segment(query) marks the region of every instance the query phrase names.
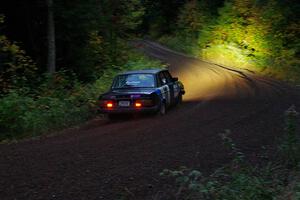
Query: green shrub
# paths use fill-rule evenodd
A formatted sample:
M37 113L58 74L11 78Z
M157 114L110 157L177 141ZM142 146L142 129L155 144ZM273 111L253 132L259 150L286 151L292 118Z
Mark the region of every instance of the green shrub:
M145 57L141 54L131 50L128 54L127 63L120 67L116 67L105 70L101 77L92 83L81 83L77 78L75 74L67 71L60 71L51 76L45 75L40 78L39 85L33 88L20 88L17 90L11 90L0 99L0 141L5 140L19 139L25 137L30 137L35 136L85 121L96 114L97 103L97 99L99 95L109 89L111 85L113 77L118 73L128 70L146 69L153 68L160 68L164 66L161 63Z
M34 103L33 99L25 96L21 96L15 92L11 92L11 93L0 99L0 130L1 132L0 139L11 138L12 136L10 131L14 131L14 134L17 136L24 131L20 126L23 122L22 118L26 111L34 108Z
M224 65L234 67L250 69L257 72L270 75L295 83L299 82L300 73L299 46L300 43L299 38L300 31L295 14L299 12L298 7L292 8L294 5L290 3L286 4L274 1L267 1L258 3L253 0L242 1L234 0L227 0L219 10L217 15L209 13L204 1L197 2L195 1L187 2L181 13L177 22L179 27L177 31L170 36L169 35L161 37L159 41L176 50L190 54L205 60Z
M286 165L293 168L298 167L299 167L300 155L300 148L299 143L300 145L300 138L299 140L300 135L297 134L296 123L297 125L297 118L298 114L295 108L295 106L291 106L285 113L285 133L283 136L283 140L279 147L279 150L282 158Z
M173 199L188 200L194 200L198 199L205 200L255 200L253 199L262 200L285 199L298 200L300 196L299 161L299 136L296 131L297 118L297 114L294 105L285 112L286 119L285 122L285 133L279 146L280 159L270 162L261 162L254 166L246 161L245 156L242 152L236 145L230 137L230 131L226 130L221 136L224 143L230 150L233 157L232 162L218 169L209 176L205 176L197 170L184 167L179 168L179 170L170 170L166 169L160 174L168 183L165 190L157 193L156 200L164 199L165 200Z
M9 139L17 139L26 136L34 136L52 129L63 127L76 123L88 118L88 106L86 105L77 106L73 100L69 99L63 99L52 97L31 97L26 95L18 94L16 91L11 92L3 98L0 99L0 129L1 131L0 140Z
M180 52L181 52L195 56L199 56L198 55L199 50L197 46L193 45L191 45L197 43L197 39L194 37L190 37L182 35L178 35L176 36L162 36L159 40L159 42L168 46L168 47Z
M251 200L256 199L263 200L272 199L275 195L280 193L281 187L274 186L274 180L271 179L271 176L267 177L264 173L270 175L272 171L257 172L257 169L249 167L240 167L239 169L231 168L223 168L218 170L213 174L208 177L204 177L201 172L182 167L180 170L164 170L160 175L174 181L169 188L173 188L166 193L169 199L191 200L195 199L212 200L222 200L226 199L235 200Z
M170 185L166 188L172 188L164 192L168 199L193 200L199 199L208 200L222 200L226 199L235 200L251 200L255 199L264 200L272 200L274 196L280 194L283 182L283 177L278 178L278 176L271 176L274 172L279 173L279 171L274 171L277 169L275 165L268 163L264 168L254 167L248 164L244 159L244 155L236 146L228 135L230 131L226 131L226 134L221 135L225 145L230 149L234 157L230 164L218 169L212 174L209 176L203 176L201 172L194 169L189 169L185 167L182 167L178 170L169 170L165 169L160 175L171 181Z
M30 57L26 55L25 51L20 48L16 42L12 42L4 35L0 34L0 95L4 94L10 90L31 85L33 81L36 77L36 73L37 69L35 64ZM0 27L4 21L4 16L0 14Z

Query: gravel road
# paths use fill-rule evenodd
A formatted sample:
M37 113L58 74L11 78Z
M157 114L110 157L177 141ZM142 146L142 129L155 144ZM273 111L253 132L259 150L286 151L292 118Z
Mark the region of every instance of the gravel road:
M223 145L219 135L226 129L230 129L235 142L246 154L250 158L263 151L262 146L271 150L277 138L282 134L283 112L293 104L300 104L294 89L281 82L259 76L250 71L225 67L207 63L175 52L154 42L146 41L135 41L134 45L149 56L159 59L169 64L171 73L185 83L186 91L184 102L181 106L169 110L166 116L150 116L134 118L113 122L106 121L100 118L95 119L80 127L66 130L61 134L49 137L24 141L13 144L0 144L0 200L55 200L92 200L96 199L115 200L125 195L132 199L145 199L161 189L162 184L159 174L164 168L175 169L181 166L194 167L206 174L211 172L218 167L230 161L230 154Z

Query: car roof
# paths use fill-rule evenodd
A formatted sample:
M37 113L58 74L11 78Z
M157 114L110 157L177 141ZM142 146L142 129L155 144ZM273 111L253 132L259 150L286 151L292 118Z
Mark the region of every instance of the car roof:
M168 69L145 69L143 70L139 70L127 71L119 74L119 75L134 74L146 73L151 74L156 74L160 72L161 71L165 71Z

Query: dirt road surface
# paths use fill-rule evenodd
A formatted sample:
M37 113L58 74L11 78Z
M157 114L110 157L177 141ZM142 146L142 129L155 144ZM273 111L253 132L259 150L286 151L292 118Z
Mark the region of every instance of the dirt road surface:
M150 41L138 41L134 44L149 56L162 60L170 65L170 71L182 81L187 89L183 105L170 110L166 116L160 117L149 116L112 122L96 119L81 127L68 130L56 136L24 141L14 144L0 144L0 200L7 200L22 199L27 200L90 200L99 199L112 200L119 199L125 195L132 199L145 199L160 190L162 185L159 174L164 168L175 169L181 166L194 167L207 174L211 172L218 167L230 161L230 157L219 136L225 129L230 129L235 143L245 152L249 159L263 151L262 146L268 149L272 148L277 138L282 134L283 118L283 112L293 104L299 104L295 90L280 82L258 76L249 71L226 68L205 62L177 53Z

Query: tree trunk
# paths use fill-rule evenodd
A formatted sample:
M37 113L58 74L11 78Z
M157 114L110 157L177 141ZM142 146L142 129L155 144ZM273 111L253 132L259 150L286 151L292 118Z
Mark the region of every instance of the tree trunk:
M53 4L53 0L47 0L48 14L48 32L47 36L48 40L48 56L47 69L48 73L52 74L55 72L56 64L56 54L55 35L55 26L54 19Z

